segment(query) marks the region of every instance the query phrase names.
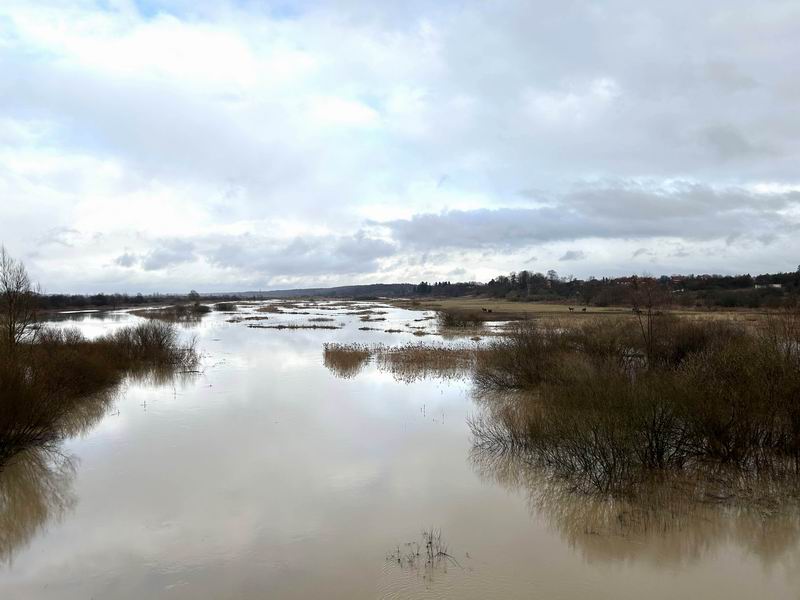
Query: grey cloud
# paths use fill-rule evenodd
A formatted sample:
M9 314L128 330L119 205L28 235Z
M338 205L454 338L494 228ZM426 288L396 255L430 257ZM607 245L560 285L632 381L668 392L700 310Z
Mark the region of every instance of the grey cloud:
M135 255L127 252L115 258L114 262L116 265L128 268L133 266L139 262L139 258Z
M170 240L168 241L162 241L159 246L143 257L141 263L144 270L149 271L161 270L166 268L188 262L192 262L196 259L195 248L192 242L184 240Z
M586 257L586 253L580 250L568 250L557 260L562 261L573 261L584 260Z
M379 260L395 255L396 249L394 245L383 240L369 237L361 231L352 235L336 236L309 236L294 239L288 242L277 242L273 239L249 234L219 238L210 238L202 241L204 255L211 264L224 268L252 269L264 278L324 276L332 273L341 274L352 274L369 273L378 268Z
M753 144L736 128L730 125L711 125L704 128L701 135L705 142L723 159L729 159L745 157L759 152Z
M691 240L726 239L733 235L755 237L768 232L785 234L794 231L800 224L786 209L800 207L800 193L759 194L740 189L716 190L707 186L693 185L676 185L670 190L652 190L640 187L613 187L582 190L562 197L552 206L532 208L507 208L420 214L408 219L383 223L398 241L413 248L513 248L542 243L592 238L617 239L645 239L661 237L673 237Z

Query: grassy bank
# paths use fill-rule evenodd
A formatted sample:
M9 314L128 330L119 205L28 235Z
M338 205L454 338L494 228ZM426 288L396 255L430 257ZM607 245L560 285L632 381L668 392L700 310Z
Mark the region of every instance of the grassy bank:
M393 306L410 310L447 312L462 320L479 321L562 320L571 320L582 322L608 317L631 318L635 316L630 307L606 307L584 306L567 302L557 303L526 301L513 301L502 299L471 297L458 297L454 298L436 298L389 301ZM735 321L746 324L753 323L761 324L780 311L761 309L700 309L677 307L664 307L663 312L690 319Z
M94 340L88 340L76 330L43 329L38 332L34 342L17 345L12 351L4 350L0 356L0 466L10 457L25 448L50 444L70 434L86 410L104 410L103 398L109 397L114 388L124 377L191 369L198 359L194 347L181 345L175 328L170 324L154 320L123 329Z

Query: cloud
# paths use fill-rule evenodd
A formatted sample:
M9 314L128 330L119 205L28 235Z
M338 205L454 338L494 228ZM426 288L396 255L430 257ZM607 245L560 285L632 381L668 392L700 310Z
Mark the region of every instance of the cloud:
M114 259L114 263L119 266L126 267L132 267L140 260L134 255L126 252Z
M668 262L651 268L705 270L727 257L731 270L786 269L796 262L792 238L798 227L800 87L792 64L800 51L800 14L779 3L724 2L651 4L633 10L623 0L571 7L513 0L496 5L473 1L361 3L344 0L279 4L226 1L78 2L6 0L0 10L0 239L41 278L65 289L237 286L271 281L307 285L415 277L444 277L474 260L468 274L519 269L531 255L544 270L579 241L587 256L577 267L600 274L637 267L636 249L646 247ZM677 256L668 243L680 244L686 255Z
M557 260L562 261L577 261L587 259L587 254L580 250L568 250Z
M194 243L183 240L173 240L171 241L161 242L159 246L142 258L142 267L147 271L159 270L195 260Z
M586 188L560 196L548 205L534 208L514 208L480 209L415 215L408 219L390 221L384 224L397 240L414 248L512 248L550 242L596 238L619 239L643 239L673 237L691 240L729 239L732 234L755 238L765 232L789 234L799 227L800 192L757 193L739 188L716 189L708 186L677 182L666 189L655 189L634 184Z

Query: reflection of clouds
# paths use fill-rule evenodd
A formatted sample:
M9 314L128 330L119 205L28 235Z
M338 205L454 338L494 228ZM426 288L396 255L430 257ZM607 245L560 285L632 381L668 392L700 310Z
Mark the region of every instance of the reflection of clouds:
M14 552L24 546L51 521L60 518L75 502L71 487L75 474L75 465L73 460L57 453L39 449L31 449L19 453L6 463L0 473L0 563L12 563Z
M521 491L527 495L532 512L543 517L569 544L576 547L590 560L643 560L658 564L689 564L729 543L759 557L764 564L772 564L797 554L800 537L800 512L797 505L796 488L774 485L760 488L751 503L724 501L719 495L719 483L700 475L679 478L666 476L638 486L635 492L619 496L590 494L577 491L580 486L568 477L556 476L518 446L486 447L476 444L471 451L471 462L479 475L508 489ZM743 486L758 486L760 482L750 481Z

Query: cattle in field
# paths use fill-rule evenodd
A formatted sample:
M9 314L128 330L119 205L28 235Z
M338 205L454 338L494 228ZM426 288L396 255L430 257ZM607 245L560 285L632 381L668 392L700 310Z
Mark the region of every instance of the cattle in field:
M572 307L568 307L568 310L571 312L575 311L574 310L574 308Z
M585 313L587 312L587 310L585 306L583 309L582 307L582 312Z

